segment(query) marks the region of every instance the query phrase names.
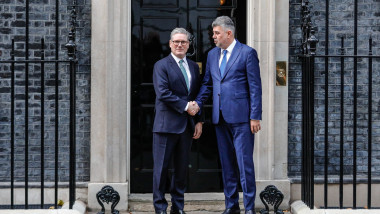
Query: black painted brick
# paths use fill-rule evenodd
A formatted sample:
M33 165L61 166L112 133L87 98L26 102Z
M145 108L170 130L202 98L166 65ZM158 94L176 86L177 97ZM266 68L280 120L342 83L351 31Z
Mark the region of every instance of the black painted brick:
M298 48L301 40L300 17L300 0L291 0L290 4L289 67L289 109L288 140L289 144L288 165L288 177L299 177L301 172L302 110L301 106L302 80L301 64L297 57L300 52ZM329 175L335 175L339 174L340 124L340 82L340 59L329 59L329 93L329 120L328 124L329 160ZM345 37L345 54L354 54L354 33L353 29L354 23L354 0L330 0L329 23L329 54L340 54L340 37ZM368 137L368 71L367 60L359 59L358 63L357 138L357 168L359 175L367 175ZM325 106L325 82L324 59L316 59L315 72L315 130L314 134L315 148L315 173L323 176L325 159L324 154L325 144L324 134ZM380 1L376 0L359 1L358 28L358 54L368 54L368 40L371 35L373 39L373 55L380 55L379 43L380 37L380 20L379 15ZM345 59L344 125L344 174L352 174L353 150L353 59ZM374 60L373 66L372 97L373 95L372 112L372 140L373 155L372 176L380 176L380 171L375 169L380 163L380 116L379 112L380 98L380 72L378 68L380 64L380 60ZM316 35L319 40L317 54L325 54L325 13L325 0L310 0L310 5L313 25L318 27Z
M90 157L90 71L91 31L90 27L91 9L90 1L82 1L78 9L78 18L77 45L79 62L77 80L77 146L76 150L77 168L76 176L78 181L89 181ZM39 59L41 55L40 48L41 38L45 38L45 59L55 59L55 1L41 0L30 0L29 29L29 59ZM20 60L24 59L25 51L25 0L0 0L0 60L5 60L10 58L11 39L15 39L16 48L15 55ZM40 181L40 163L41 159L40 152L41 105L40 100L41 81L40 64L29 64L29 149L29 181ZM0 182L10 181L10 76L10 65L0 64L0 173ZM68 155L69 149L69 77L67 65L59 65L59 121L60 125L59 132L59 177L61 181L68 181L69 169ZM25 65L16 63L15 100L15 119L15 139L15 173L16 181L22 181L26 178L24 174L25 144L24 138L25 132L24 116L25 112ZM44 135L45 143L45 181L54 181L54 146L55 132L54 126L56 117L54 116L55 108L55 71L54 66L45 64L45 131ZM61 0L59 7L60 15L59 30L59 58L65 61L68 57L65 45L68 40L69 15L72 1Z

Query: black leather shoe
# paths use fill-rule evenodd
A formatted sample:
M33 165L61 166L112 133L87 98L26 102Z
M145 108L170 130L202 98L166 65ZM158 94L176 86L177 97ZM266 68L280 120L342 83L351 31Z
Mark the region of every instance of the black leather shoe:
M187 214L182 210L172 210L171 209L170 214Z
M253 210L247 210L246 209L245 214L255 214L255 211Z
M232 208L228 208L230 209L226 209L222 214L240 214L240 209Z
M167 214L167 212L165 211L159 211L155 212L155 214Z

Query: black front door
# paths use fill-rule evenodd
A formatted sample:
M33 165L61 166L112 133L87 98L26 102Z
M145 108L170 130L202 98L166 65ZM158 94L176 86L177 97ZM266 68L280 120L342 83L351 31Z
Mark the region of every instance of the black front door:
M236 24L236 37L240 42L245 43L246 37L246 0L132 0L132 102L131 127L131 193L143 193L152 192L152 169L153 165L152 152L152 131L154 116L154 109L155 95L152 80L153 64L160 59L170 54L169 42L170 32L176 27L183 27L193 34L195 39L189 50L189 58L199 63L203 76L208 52L215 46L212 39L212 30L211 23L217 16L226 15L232 17ZM189 167L188 186L188 192L218 192L223 190L222 179L215 133L211 121L211 98L205 108L206 120L201 138L193 142Z

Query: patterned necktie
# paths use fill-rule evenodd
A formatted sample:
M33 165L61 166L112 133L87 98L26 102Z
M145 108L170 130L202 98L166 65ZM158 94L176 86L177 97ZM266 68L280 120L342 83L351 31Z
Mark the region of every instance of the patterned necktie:
M183 65L184 61L182 58L179 62L180 66L179 66L181 70L185 80L188 90L189 90L190 86L189 85L189 81L186 70L185 69Z
M223 55L224 55L220 65L220 70L222 78L224 75L224 73L226 65L227 60L226 53L227 55L227 50L223 50Z

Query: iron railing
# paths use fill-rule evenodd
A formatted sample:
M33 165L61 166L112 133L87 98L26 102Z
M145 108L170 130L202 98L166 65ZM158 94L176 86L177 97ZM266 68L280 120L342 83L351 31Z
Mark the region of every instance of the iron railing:
M60 1L56 0L55 17L55 54L54 59L45 60L45 40L42 38L40 42L40 59L30 59L29 56L29 11L29 0L25 0L25 46L24 59L20 61L20 57L15 58L15 39L12 39L10 58L9 60L0 60L0 65L10 65L10 95L11 99L10 112L10 171L10 204L9 208L13 209L22 208L28 209L31 208L46 208L45 199L45 184L44 180L45 176L45 150L45 80L45 66L49 64L55 66L54 98L55 106L54 112L55 116L54 163L54 205L57 209L58 195L59 169L59 163L64 160L59 159L59 131L60 125L58 119L60 115L58 106L59 102L59 66L68 65L69 69L70 81L69 97L70 109L69 136L70 141L69 150L69 207L71 209L75 200L75 193L76 185L75 176L76 166L75 155L76 142L75 138L76 124L75 118L76 100L75 94L76 78L76 64L77 66L75 37L76 29L76 20L77 14L76 9L77 1L73 0L71 12L70 28L68 37L69 41L65 46L68 52L68 60L59 59L59 16L59 7ZM29 164L33 161L29 159L29 133L30 129L29 122L29 109L30 101L29 84L30 80L29 75L29 65L40 65L41 82L40 95L40 100L41 104L40 111L40 154L41 158L40 165L41 169L40 178L40 205L38 206L28 204L29 198L28 192L29 190ZM23 148L25 156L24 158L25 174L24 186L25 190L25 205L15 204L15 149L17 149L15 143L15 114L17 97L15 95L15 89L17 78L15 72L16 65L25 65L25 94L24 99L25 107L24 126L25 124L24 137L25 147Z
M336 60L340 65L340 99L339 106L340 110L339 127L339 165L339 209L345 208L343 204L343 200L345 196L343 189L344 183L350 182L352 177L352 208L357 209L357 198L358 170L357 158L358 118L358 61L367 62L368 82L368 95L367 100L368 104L367 115L368 113L367 124L368 134L367 138L368 144L367 152L368 156L367 175L367 179L360 179L360 183L367 183L367 203L366 207L370 209L373 199L371 195L372 175L371 170L373 166L372 159L372 144L374 143L372 139L372 98L373 81L372 77L373 69L373 60L378 60L380 56L374 56L372 50L373 41L369 36L368 47L368 55L358 55L358 1L354 0L354 31L353 54L349 55L345 54L347 49L345 46L344 36L341 37L341 41L340 54L336 55L329 54L329 0L326 0L325 31L325 55L316 55L316 46L319 40L314 36L316 28L312 24L308 0L302 0L301 11L301 15L302 41L300 58L302 62L302 151L302 159L301 198L310 208L314 208L314 183L316 178L314 169L315 161L315 136L316 131L315 126L315 94L318 93L314 90L315 84L315 60L320 59L324 64L324 106L324 174L323 178L324 188L324 202L323 206L327 208L331 207L328 203L329 165L330 167L329 158L329 152L331 139L329 143L329 121L331 121L329 107L329 60ZM345 108L345 86L349 85L345 81L345 74L348 69L345 66L348 62L353 64L353 91L352 118L352 127L346 127ZM348 174L344 170L345 165L344 154L348 149L344 147L345 139L345 128L352 128L353 137L352 144L352 173L349 180L343 177ZM379 200L379 197L373 200Z

